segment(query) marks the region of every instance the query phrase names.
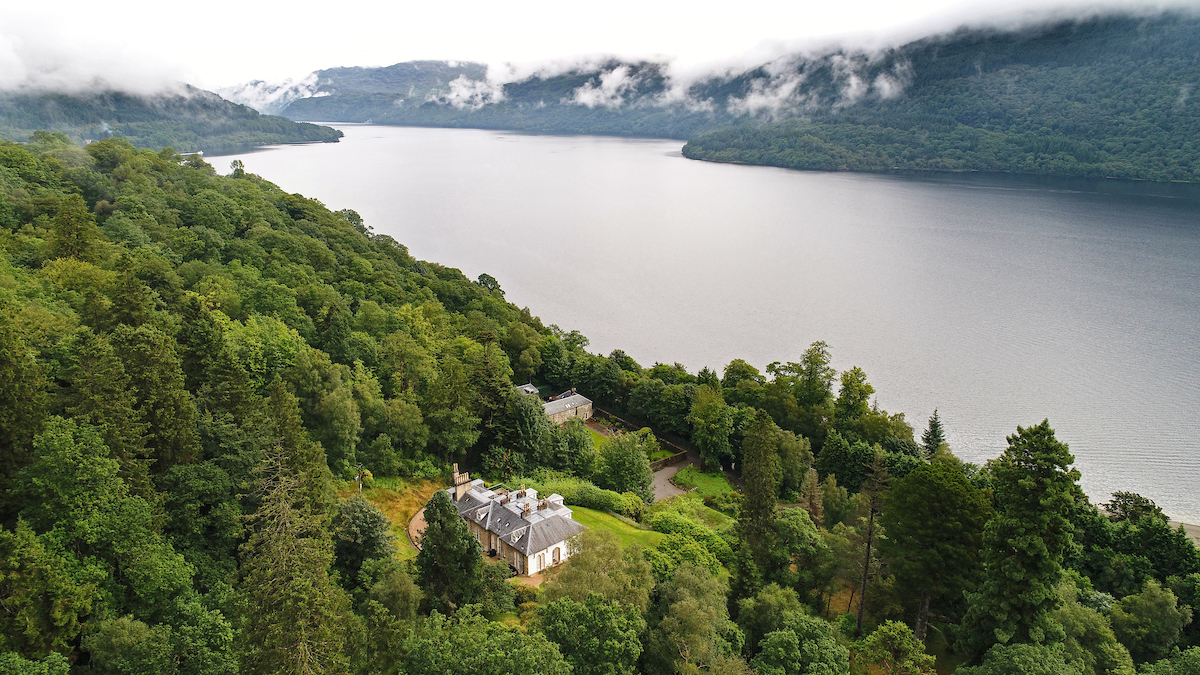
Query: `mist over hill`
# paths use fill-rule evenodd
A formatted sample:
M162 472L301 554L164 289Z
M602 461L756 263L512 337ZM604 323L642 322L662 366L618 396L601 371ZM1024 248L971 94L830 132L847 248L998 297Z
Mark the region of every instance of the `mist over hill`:
M332 69L315 73L315 89L276 108L292 119L408 125L508 129L556 133L591 133L691 139L684 153L691 158L826 170L973 170L1167 180L1198 180L1200 112L1193 93L1200 89L1200 19L1191 14L1165 13L1153 16L1113 15L1049 23L1017 30L993 28L962 29L878 51L843 49L786 56L750 69L683 75L664 62L605 59L551 64L523 73L471 64L413 62L382 68ZM252 97L233 98L251 104Z
M0 139L24 141L36 130L60 132L79 142L116 136L125 138L138 147L157 149L170 146L181 152L205 151L268 144L306 142L336 142L342 132L328 127L296 122L283 117L261 114L250 107L228 101L211 92L185 85L178 90L146 95L110 90L87 92L66 92L39 90L0 91Z

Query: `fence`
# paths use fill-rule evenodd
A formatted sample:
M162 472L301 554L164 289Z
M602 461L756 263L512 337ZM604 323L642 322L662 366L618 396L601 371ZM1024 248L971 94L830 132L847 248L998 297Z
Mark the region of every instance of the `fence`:
M650 467L652 471L657 471L661 469L687 460L688 456L688 452L684 451L676 454L650 463Z

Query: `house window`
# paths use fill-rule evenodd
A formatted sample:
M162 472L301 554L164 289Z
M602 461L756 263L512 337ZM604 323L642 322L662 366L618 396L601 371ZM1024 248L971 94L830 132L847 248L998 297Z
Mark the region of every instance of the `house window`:
M545 554L539 552L537 562L537 571L541 571L545 566Z
M552 554L552 564L557 565L561 560L561 551L559 547L554 547Z

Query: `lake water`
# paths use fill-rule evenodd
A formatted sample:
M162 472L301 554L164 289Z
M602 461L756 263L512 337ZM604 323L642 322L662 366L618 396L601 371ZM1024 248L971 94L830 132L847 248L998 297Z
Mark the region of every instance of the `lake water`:
M937 407L955 454L977 463L1000 454L1014 428L1048 419L1075 455L1087 493L1100 502L1115 490L1131 490L1151 498L1176 518L1200 522L1200 201L1187 189L1100 181L1049 181L989 177L929 178L806 172L694 162L681 157L679 141L525 135L490 131L338 125L347 135L337 144L291 146L209 160L223 172L233 158L289 191L317 198L332 208L355 208L375 230L405 243L416 257L461 268L472 279L484 271L498 279L510 300L551 323L586 334L593 352L622 348L642 364L679 361L694 371L742 357L761 368L771 361L794 361L815 339L829 342L838 369L861 365L877 390L880 407L905 413L918 434Z

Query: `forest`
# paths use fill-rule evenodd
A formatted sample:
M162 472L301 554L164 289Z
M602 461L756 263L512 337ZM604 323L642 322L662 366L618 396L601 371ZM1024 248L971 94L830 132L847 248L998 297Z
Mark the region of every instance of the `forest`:
M1046 420L1013 429L1001 456L979 467L956 458L936 411L915 430L905 416L878 408L867 372L832 368L831 346L814 342L796 361L757 366L735 358L720 373L587 352L588 340L508 303L497 279L414 259L402 243L373 231L358 214L284 191L234 161L225 175L196 155L141 149L118 137L80 146L64 134L41 131L26 144L0 142L0 674L47 675L78 673L217 675L269 673L815 675L958 672L963 675L1194 675L1200 672L1200 551L1146 496L1123 492L1095 504L1082 492L1070 452ZM486 558L443 490L454 462L487 480L557 492L593 526L572 544L574 554L534 589ZM535 398L515 393L527 381L558 391L574 387L628 425L602 440L580 422L553 426ZM705 468L680 471L695 492L655 501L650 464L668 442L696 449ZM419 552L410 547L385 495L419 495L427 523Z
M712 73L691 81L676 81L665 63L609 60L501 83L487 81L481 71L441 69L443 80L410 80L415 64L398 64L385 69L357 69L352 73L320 70L321 96L295 99L279 113L297 119L388 124L659 137L689 140L683 151L688 158L826 171L977 171L1059 176L1197 182L1200 163L1200 20L1193 14L1164 13L1153 16L1108 15L1014 29L968 28L873 52L845 48L788 55L742 72Z
M0 139L25 142L37 129L63 133L78 143L118 135L138 147L156 150L169 147L183 153L236 149L269 144L309 142L337 142L343 132L324 126L292 121L283 117L260 114L251 108L225 100L215 94L185 85L181 91L145 96L115 91L80 92L24 91L0 92Z

